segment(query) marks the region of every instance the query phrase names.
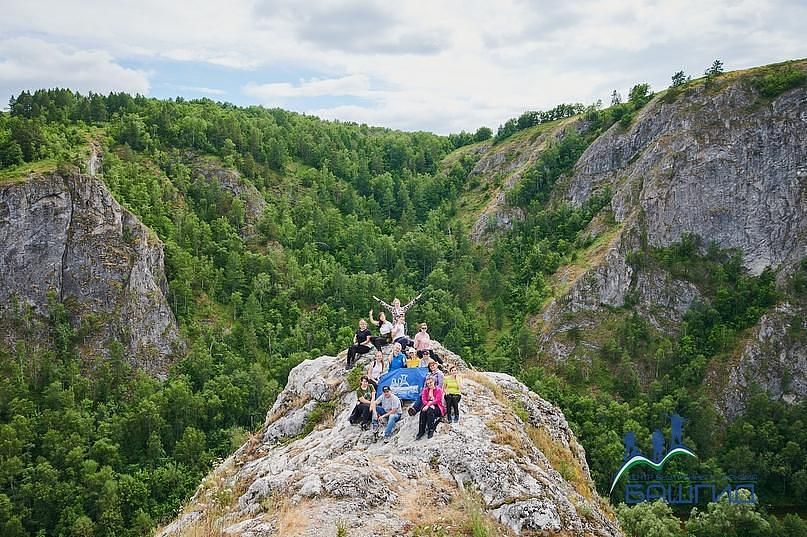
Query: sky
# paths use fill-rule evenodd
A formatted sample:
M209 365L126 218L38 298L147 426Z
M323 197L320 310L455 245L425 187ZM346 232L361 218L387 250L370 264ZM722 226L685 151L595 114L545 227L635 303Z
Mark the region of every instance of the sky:
M323 117L407 130L424 130L445 134L487 126L493 128L527 110L547 109L561 102L608 102L614 88L624 96L635 83L648 82L656 91L669 86L671 75L680 69L697 78L717 58L730 70L807 57L806 0L537 0L321 1L303 0L137 0L5 0L0 21L0 107L21 90L65 86L83 93L121 91L156 97L208 98L243 105L278 107Z

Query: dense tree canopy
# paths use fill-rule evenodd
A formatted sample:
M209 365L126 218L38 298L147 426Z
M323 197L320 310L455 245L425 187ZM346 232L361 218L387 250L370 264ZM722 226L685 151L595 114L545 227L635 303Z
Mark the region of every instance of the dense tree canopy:
M628 304L610 313L605 340L593 362L548 363L538 351L535 316L558 291L551 280L560 267L574 267L598 239L588 224L613 229L608 190L578 208L551 201L551 189L602 131L626 126L653 95L646 83L632 88L628 101L608 108L562 105L541 114L529 112L502 125L494 141L578 114L584 127L566 129L507 195L507 202L526 216L489 249L472 246L456 210L477 157L457 148L491 139L490 128L443 137L318 119L277 109L242 108L210 101L159 100L125 94L83 95L60 89L19 94L0 117L0 175L22 174L30 168L70 170L83 167L90 141L103 149L103 182L164 242L169 301L190 347L162 383L127 368L119 342L108 348L109 359L88 360L79 350L89 323L77 324L70 304L53 303L47 320L18 305L2 323L14 337L14 345L0 351L0 528L3 535L141 535L175 513L216 458L225 456L258 427L291 368L305 358L337 353L350 343L357 320L373 306L372 295L403 300L425 293L408 318L429 323L431 335L478 367L510 372L562 407L583 442L598 489L605 492L622 455L622 433L632 429L646 448L652 431L674 410L691 419L687 440L700 453L699 469L719 474L749 467L760 476L760 492L773 502L807 504L805 408L753 397L747 415L726 428L714 411L702 382L704 372L732 351L743 333L780 299L772 272L747 276L736 253L718 251L690 236L666 250L644 248L631 260L636 270L659 266L700 286L706 299L687 314L681 336L662 335ZM238 170L241 183L254 188L267 205L260 214L251 213L249 195L235 195L203 170ZM805 296L807 268L793 277L789 296Z

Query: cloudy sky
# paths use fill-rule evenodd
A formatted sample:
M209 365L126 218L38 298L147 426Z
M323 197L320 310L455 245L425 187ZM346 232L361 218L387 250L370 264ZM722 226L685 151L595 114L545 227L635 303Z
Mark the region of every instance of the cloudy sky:
M807 56L807 3L803 0L577 0L573 2L501 0L360 1L352 0L195 0L191 2L144 0L11 0L4 3L0 20L0 104L23 89L60 86L87 92L125 91L159 97L209 98L241 104L276 106L322 116L410 130L421 129L444 133L497 125L527 109L544 109L560 102L591 102L645 81L658 90L668 85L672 73L681 69L697 77L717 57L729 70Z

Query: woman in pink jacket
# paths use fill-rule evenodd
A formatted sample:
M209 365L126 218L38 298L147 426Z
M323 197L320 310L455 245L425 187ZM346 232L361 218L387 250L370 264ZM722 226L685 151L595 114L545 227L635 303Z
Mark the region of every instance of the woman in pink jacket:
M426 377L425 385L421 393L421 399L422 405L419 422L419 428L416 440L420 440L427 431L428 438L432 438L437 424L439 420L445 413L445 408L443 398L443 392L441 388L435 385L434 377Z

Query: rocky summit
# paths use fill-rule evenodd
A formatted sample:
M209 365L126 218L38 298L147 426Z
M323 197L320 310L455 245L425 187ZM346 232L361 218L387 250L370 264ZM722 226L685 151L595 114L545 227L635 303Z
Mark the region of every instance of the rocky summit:
M305 361L291 371L287 385L270 410L263 430L212 471L179 517L157 533L161 537L216 534L245 536L406 535L440 528L452 535L475 524L486 524L500 535L622 535L609 506L595 492L584 454L561 411L506 374L471 372L458 356L440 347L437 352L447 361L461 365L463 378L463 396L459 423L441 423L432 439L415 440L419 418L404 414L388 444L376 439L374 433L349 424L348 418L357 400L344 371L345 353Z

